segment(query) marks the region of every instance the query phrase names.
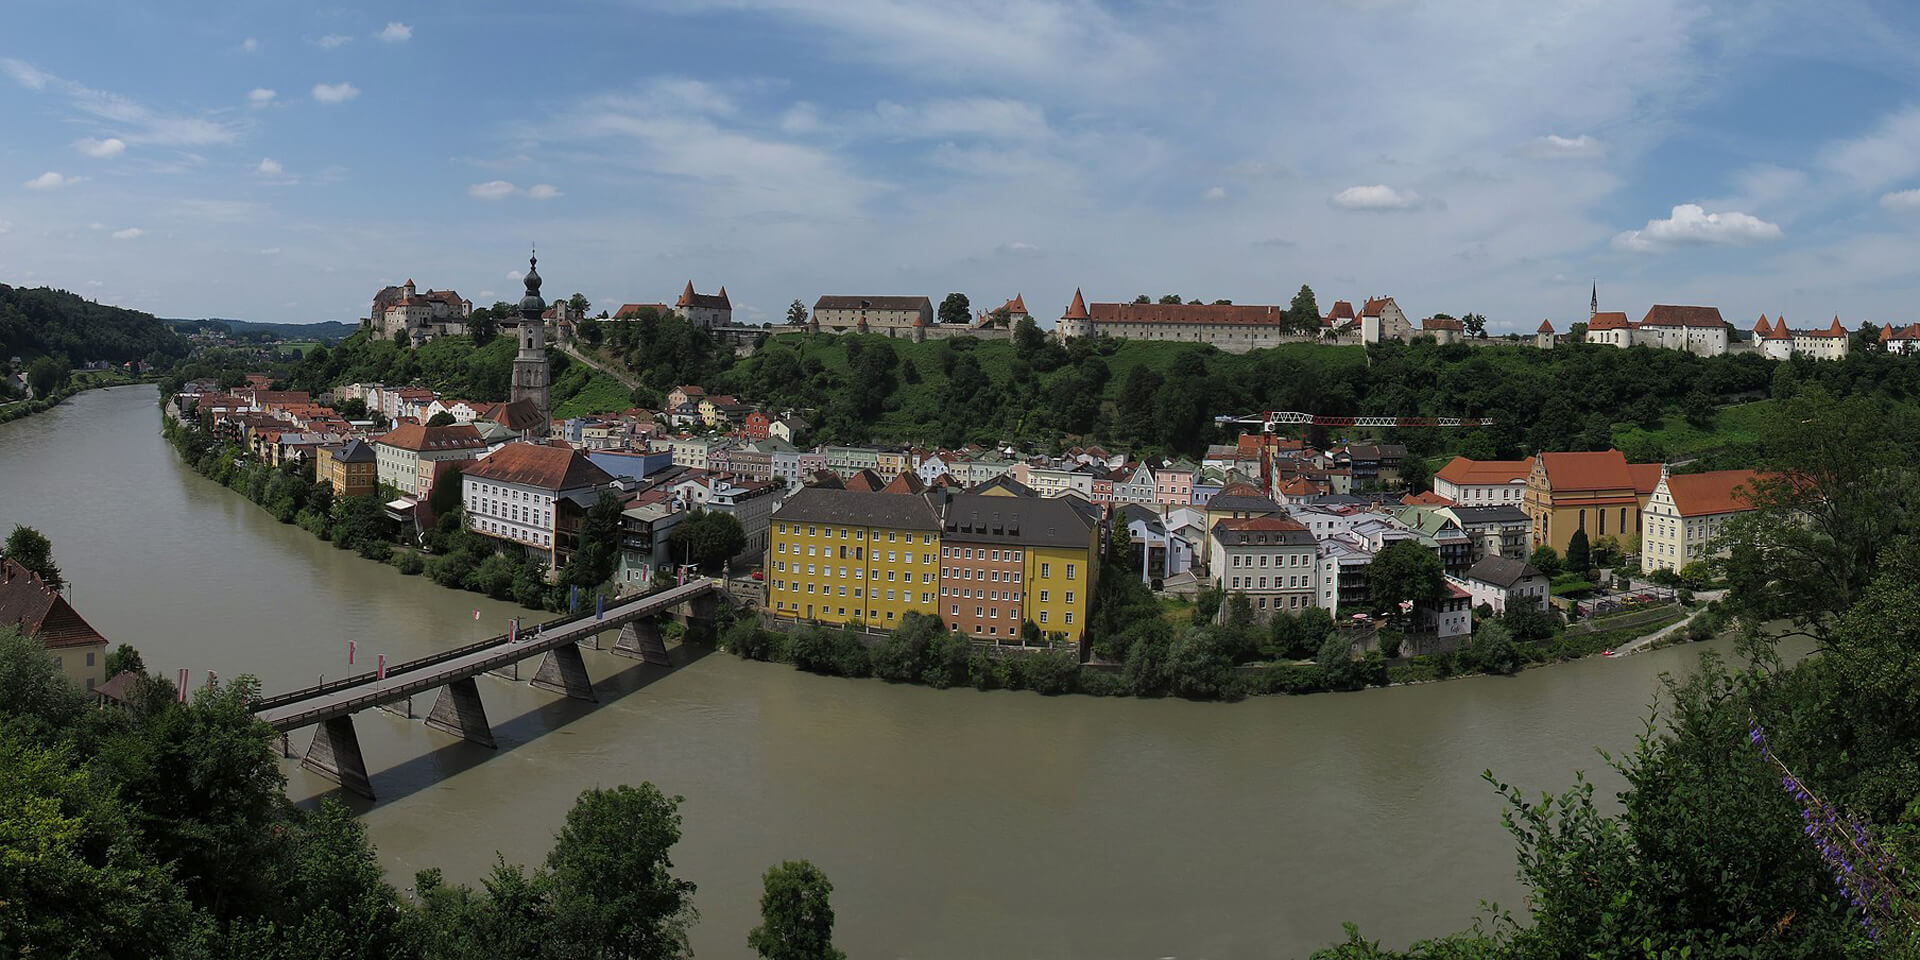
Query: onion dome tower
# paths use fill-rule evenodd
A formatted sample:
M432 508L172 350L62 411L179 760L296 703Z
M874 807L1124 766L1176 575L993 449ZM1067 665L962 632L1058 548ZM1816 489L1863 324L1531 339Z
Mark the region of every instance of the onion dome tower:
M550 374L546 351L544 314L546 305L540 294L542 281L537 271L537 257L530 256L529 269L524 278L525 294L519 303L520 320L518 334L519 351L513 363L510 401L528 400L539 410L542 436L550 422L549 392Z

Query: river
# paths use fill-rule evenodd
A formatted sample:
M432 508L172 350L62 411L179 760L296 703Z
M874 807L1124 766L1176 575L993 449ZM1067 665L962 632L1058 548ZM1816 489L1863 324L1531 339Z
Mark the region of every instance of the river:
M948 691L828 678L714 654L670 670L587 652L602 702L584 705L500 679L481 678L481 692L501 746L496 753L426 730L421 723L373 711L355 718L379 802L356 802L396 886L409 887L416 869L440 865L453 880L477 881L496 859L537 863L581 789L647 780L687 799L675 871L698 884L697 956L740 958L757 915L761 872L783 859L812 859L833 879L839 944L854 957L1295 957L1338 938L1343 918L1391 945L1467 927L1483 897L1520 909L1512 845L1499 824L1500 801L1479 778L1483 768L1533 792L1562 789L1585 769L1609 796L1620 784L1594 751L1629 748L1665 671L1685 671L1696 654L1685 648L1414 687L1221 704ZM518 608L401 575L320 542L186 468L161 438L153 386L88 391L45 413L0 426L0 534L23 522L50 536L76 606L110 641L136 644L153 670L259 676L270 693L346 673L347 638L358 639L362 668L380 653L399 660L494 634ZM288 762L289 794L302 802L332 792L332 785Z

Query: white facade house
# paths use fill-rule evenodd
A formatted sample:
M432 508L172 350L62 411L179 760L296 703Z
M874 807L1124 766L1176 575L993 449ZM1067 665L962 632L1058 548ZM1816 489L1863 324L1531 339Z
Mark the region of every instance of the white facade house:
M1533 467L1532 457L1519 461L1477 461L1462 457L1456 457L1433 476L1433 492L1464 506L1485 506L1518 505L1523 501L1527 478Z
M1820 360L1840 360L1848 356L1849 336L1836 316L1828 327L1812 330L1792 330L1792 353Z
M593 505L601 490L612 483L613 477L577 450L525 442L509 443L463 471L462 482L463 503L468 528L488 536L518 544L556 568L572 553L573 545L565 542L560 521L563 510L584 510Z
M1749 495L1757 474L1750 470L1733 470L1681 475L1670 474L1663 466L1661 481L1653 492L1642 515L1641 566L1643 574L1662 569L1678 571L1695 562L1724 555L1714 542L1728 520L1754 508Z
M427 491L420 487L421 466L423 462L468 459L481 455L487 445L473 426L461 424L433 427L416 424L403 424L374 441L377 481L410 496L425 496Z
M1364 344L1376 344L1386 340L1408 341L1414 334L1414 327L1392 297L1366 299L1361 312L1361 339Z
M708 485L704 507L709 511L732 515L741 525L745 539L744 554L761 557L767 552L770 517L785 497L787 485L780 481L752 481L741 483L718 477Z
M1218 586L1229 593L1245 593L1260 617L1282 610L1294 612L1319 605L1318 544L1305 526L1284 516L1263 516L1218 520L1210 532L1210 571Z
M1449 579L1467 591L1475 608L1487 604L1497 615L1512 607L1530 607L1544 610L1548 606L1550 594L1550 578L1524 560L1490 555L1477 562L1458 580Z
M1631 323L1623 312L1591 312L1585 338L1587 342L1624 348L1638 345L1661 349L1681 350L1703 356L1718 356L1729 352L1730 333L1717 308L1708 306L1683 306L1658 304L1651 307L1639 323Z

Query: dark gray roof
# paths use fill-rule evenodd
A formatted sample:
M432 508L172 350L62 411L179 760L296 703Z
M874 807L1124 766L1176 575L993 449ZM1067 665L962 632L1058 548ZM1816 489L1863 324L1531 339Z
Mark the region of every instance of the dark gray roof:
M1347 451L1352 458L1363 460L1398 459L1404 458L1406 454L1406 446L1399 444L1361 444L1348 446Z
M915 530L938 531L941 525L932 504L925 497L820 487L806 487L789 496L776 515L777 519L790 522L831 523Z
M1037 498L1037 494L1031 488L1015 479L1011 475L1003 473L995 476L974 486L972 490L977 492L995 488L1005 490L1018 498Z
M1543 573L1524 561L1497 556L1488 556L1471 566L1466 575L1467 579L1477 580L1505 588L1510 587L1522 580L1534 577L1544 577Z
M1262 496L1228 495L1216 495L1206 503L1206 510L1210 512L1219 511L1261 513L1277 513L1282 509L1275 501Z
M942 538L959 542L992 542L1044 547L1086 548L1089 543L1091 527L1086 518L1063 498L1018 498L962 493L953 496L946 507Z
M1135 522L1143 522L1149 532L1162 534L1166 532L1164 522L1158 513L1137 503L1129 503L1121 506L1118 512L1122 522L1129 525Z
M1463 525L1474 525L1492 523L1510 524L1515 523L1530 523L1529 516L1517 506L1504 505L1502 506L1456 506L1451 509Z
M377 460L376 452L370 446L359 439L355 439L338 448L332 448L335 459L345 462L373 462Z

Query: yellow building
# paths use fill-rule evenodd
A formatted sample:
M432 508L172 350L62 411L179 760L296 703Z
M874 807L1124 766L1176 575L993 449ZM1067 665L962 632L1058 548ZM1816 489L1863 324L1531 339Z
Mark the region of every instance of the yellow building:
M1521 505L1530 522L1531 546L1549 546L1563 555L1575 531L1585 530L1590 544L1610 535L1626 547L1641 531L1641 513L1660 481L1661 464L1629 464L1618 450L1605 451L1544 453L1534 458Z
M315 479L330 483L336 496L374 495L378 490L377 456L370 446L357 439L340 446L324 446L317 448Z
M969 493L955 495L944 507L939 593L945 625L983 640L1017 637L1025 623L1032 622L1045 634L1055 634L1077 642L1088 620L1096 581L1100 531L1098 510L1077 497L1043 498Z
M773 517L766 565L769 609L778 616L835 624L858 621L877 629L895 628L909 611L938 616L940 525L935 507L927 497L809 487L792 494Z
M1689 564L1725 555L1725 550L1715 541L1726 522L1754 508L1750 495L1758 474L1750 470L1728 470L1682 475L1663 474L1645 509L1640 549L1642 573L1650 573L1660 569L1682 570Z
M90 626L59 593L25 567L8 558L0 558L0 624L18 627L23 634L40 642L47 650L61 674L75 686L90 691L108 679L105 674L107 640Z

